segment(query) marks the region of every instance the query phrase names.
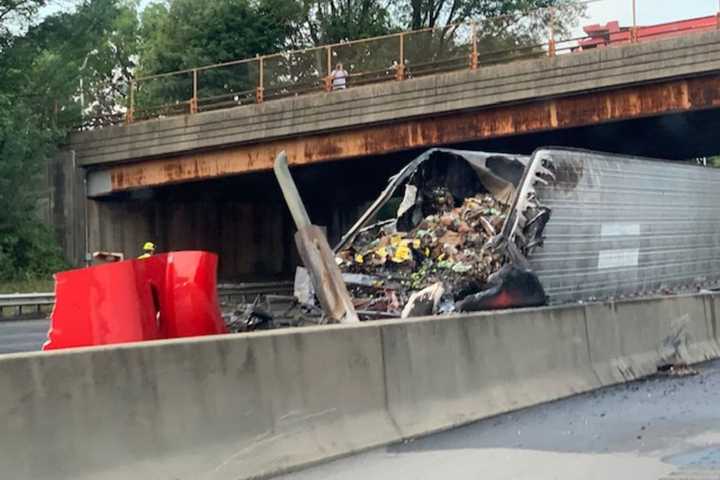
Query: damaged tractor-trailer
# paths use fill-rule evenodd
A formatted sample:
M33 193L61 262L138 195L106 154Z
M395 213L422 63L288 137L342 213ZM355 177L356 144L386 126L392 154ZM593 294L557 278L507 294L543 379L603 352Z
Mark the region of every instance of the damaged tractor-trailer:
M716 288L720 280L720 194L720 171L696 165L563 148L541 148L528 156L436 149L425 152L391 178L386 188L333 249L361 319L419 315L598 300Z

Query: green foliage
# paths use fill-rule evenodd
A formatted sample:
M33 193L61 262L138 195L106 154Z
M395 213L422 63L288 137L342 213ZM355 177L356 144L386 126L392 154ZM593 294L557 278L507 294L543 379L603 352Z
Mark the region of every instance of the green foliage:
M435 28L434 33L413 34L409 38L419 37L421 40L409 45L416 51L416 57L423 57L427 63L443 59L467 57L470 52L465 48L471 27L468 22L473 21L477 39L478 60L482 64L500 63L528 57L545 55L545 50L541 45L547 43L551 25L557 38L567 38L572 28L586 11L583 3L573 0L412 0L400 4L398 11L405 27L412 29Z
M304 26L311 42L316 45L320 45L336 43L363 38L385 35L396 29L391 19L391 13L386 2L377 0L304 0L303 4L304 14Z
M0 50L10 45L13 38L13 29L18 30L22 28L37 14L38 10L48 4L47 0L0 0Z
M49 228L42 224L36 213L39 188L43 183L42 172L58 138L59 131L45 126L42 116L34 112L21 102L0 94L0 280L13 280L46 277L64 266L59 249Z
M352 40L381 36L411 28L438 27L435 31L407 35L405 45L406 63L414 75L429 73L440 61L447 70L468 63L471 29L465 20L479 20L478 33L479 52L492 52L482 62L506 61L522 55L541 55L545 50L535 46L540 40L546 41L550 21L559 35L566 33L569 27L584 11L578 0L404 0L393 2L384 0L170 0L147 6L142 15L141 42L138 77L187 69L184 73L139 81L136 90L137 116L187 112L193 93L193 68L282 51L310 48L290 55L278 55L266 59L263 67L265 96L290 95L305 88L317 88L328 71L328 60L325 50L310 47L335 44L329 64L343 63L351 75L360 72L369 77L389 77L394 75L393 65L399 62L399 46L396 38L377 39L367 43L342 44ZM244 63L197 71L201 111L205 106L204 102L217 102L225 105L253 101L260 74L257 60ZM496 51L515 49L498 60Z
M136 52L138 21L134 2L110 0L81 0L74 11L56 14L33 23L33 15L47 2L31 0L0 0L0 31L3 41L0 47L0 282L44 278L66 266L50 228L43 224L36 211L44 180L47 162L67 132L58 125L70 126L93 114L114 112L126 93L127 78L132 74L132 56ZM3 16L3 9L13 3L16 8Z
M188 69L205 65L252 57L257 55L286 50L295 31L295 22L301 11L299 5L291 1L281 0L207 0L200 2L193 0L174 0L167 3L150 4L142 14L142 43L138 76ZM220 69L199 72L199 83L203 89L199 96L206 97L245 95L250 94L254 97L254 91L259 72L255 63L247 63ZM192 98L192 74L188 73L156 80L141 81L138 85L136 104L142 109L152 109L159 105L181 104Z
M469 19L483 20L505 18L507 22L497 22L509 27L516 23L519 31L527 30L530 25L527 17L537 16L538 9L549 9L543 15L547 15L552 7L556 18L556 28L559 33L566 33L563 29L569 26L568 21L573 22L585 9L581 2L574 0L424 0L407 0L399 3L398 9L404 24L408 28L413 30L431 27L439 27L450 24L459 23Z
M15 39L10 47L0 54L0 89L9 92L40 109L48 120L52 118L62 125L78 125L88 120L120 112L117 106L126 104L127 87L134 65L132 58L137 52L139 22L135 8L136 0L83 0L73 12L60 13L49 17L37 25L31 26L24 35Z
M287 46L286 40L293 32L292 22L298 12L293 3L279 0L262 0L256 3L245 0L174 0L168 4L151 4L142 14L142 29L143 43L140 69L142 73L154 73L186 69L204 65L251 57L261 54L284 50Z
M36 279L4 281L0 281L0 294L28 293L47 292L52 292L54 289L54 281L50 278L36 278Z

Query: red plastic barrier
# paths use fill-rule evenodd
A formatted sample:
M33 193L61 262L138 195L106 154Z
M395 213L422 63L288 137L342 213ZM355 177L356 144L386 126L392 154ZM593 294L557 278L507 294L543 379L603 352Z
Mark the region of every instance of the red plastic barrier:
M216 283L217 257L211 254L195 255L188 255L193 252L174 252L168 254L165 275L165 285L161 302L161 317L168 319L161 324L163 338L175 338L223 333L227 330L220 314Z
M207 252L188 251L163 254L140 260L131 260L64 272L56 274L56 302L51 318L51 325L44 350L89 346L226 333L226 329L219 310L216 287L217 256Z

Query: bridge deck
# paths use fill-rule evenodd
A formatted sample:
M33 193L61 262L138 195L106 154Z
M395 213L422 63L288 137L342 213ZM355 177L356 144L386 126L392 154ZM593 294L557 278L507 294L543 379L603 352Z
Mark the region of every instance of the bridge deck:
M287 150L291 164L312 163L386 153L433 145L458 143L525 133L580 126L717 107L720 102L717 73L720 69L720 32L706 32L671 39L584 52L401 81L304 96L257 105L151 121L75 134L70 143L80 166L101 168L90 177L90 195L99 195L132 188L203 179L269 169L277 151Z

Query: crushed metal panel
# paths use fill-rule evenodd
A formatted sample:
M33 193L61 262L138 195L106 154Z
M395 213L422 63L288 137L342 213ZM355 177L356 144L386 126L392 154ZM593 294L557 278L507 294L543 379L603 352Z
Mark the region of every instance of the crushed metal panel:
M609 298L618 298L655 293L691 291L720 286L720 188L720 170L680 163L577 150L551 148L538 150L530 162L542 158L556 177L555 181L534 186L538 202L551 210L552 215L545 228L543 248L537 249L529 256L530 267L537 273L552 303Z

